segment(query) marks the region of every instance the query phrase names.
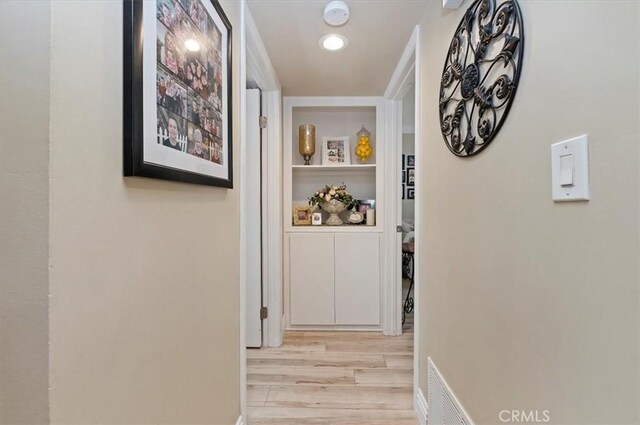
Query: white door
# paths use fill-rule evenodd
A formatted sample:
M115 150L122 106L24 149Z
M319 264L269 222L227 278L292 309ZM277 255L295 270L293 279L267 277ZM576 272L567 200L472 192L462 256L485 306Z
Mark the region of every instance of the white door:
M336 324L343 325L380 325L380 236L374 233L335 234L335 312Z
M258 348L262 346L262 321L261 317L262 299L262 263L261 188L261 162L262 130L259 123L261 112L261 96L260 89L247 89L247 132L246 155L246 170L247 181L245 187L247 192L245 196L246 202L245 220L243 224L245 228L247 241L247 270L246 341L247 347Z
M334 301L334 238L332 234L290 234L289 260L290 268L290 303L291 325L331 325L335 324Z

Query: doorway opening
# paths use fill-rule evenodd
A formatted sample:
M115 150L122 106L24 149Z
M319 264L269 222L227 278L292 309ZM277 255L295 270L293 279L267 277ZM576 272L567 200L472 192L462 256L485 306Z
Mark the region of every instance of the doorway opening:
M415 194L417 190L416 175L417 166L415 152L415 77L407 82L409 89L402 99L402 110L401 169L402 177L400 211L402 238L402 332L413 332L415 301L414 289L415 285L415 264L416 260L415 241Z

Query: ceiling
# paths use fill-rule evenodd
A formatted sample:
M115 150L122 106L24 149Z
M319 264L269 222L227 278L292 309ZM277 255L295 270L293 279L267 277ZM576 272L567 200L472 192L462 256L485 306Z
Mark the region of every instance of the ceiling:
M384 91L415 26L423 16L425 0L346 0L350 10L350 20L342 27L332 27L324 23L323 15L324 7L330 1L306 0L247 0L250 9L286 96L381 96ZM319 38L329 33L337 33L348 37L348 46L340 52L328 52L319 47Z

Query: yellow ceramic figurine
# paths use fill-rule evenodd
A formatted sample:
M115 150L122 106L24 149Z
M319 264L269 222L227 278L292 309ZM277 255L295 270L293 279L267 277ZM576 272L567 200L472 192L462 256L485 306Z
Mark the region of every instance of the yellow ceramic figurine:
M356 149L355 154L360 159L362 163L366 163L367 160L371 155L373 151L370 142L370 133L363 125L361 129L357 134L357 140L358 140Z

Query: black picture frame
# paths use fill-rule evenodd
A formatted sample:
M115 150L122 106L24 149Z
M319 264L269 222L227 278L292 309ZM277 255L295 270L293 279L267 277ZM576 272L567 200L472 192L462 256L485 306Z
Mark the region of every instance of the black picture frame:
M409 187L415 187L415 168L409 167L407 167L406 172L407 173L406 180L406 186Z
M415 198L415 188L407 188L407 199L410 200L414 200Z
M139 176L195 184L233 188L233 154L232 27L218 0L123 0L123 176ZM182 34L201 41L205 48L195 53L187 50L173 32L173 25L167 25L168 18L160 16L159 4L174 6L173 14L181 13L175 26ZM180 116L160 102L159 75L163 73L183 91L188 92L183 101L181 92L171 99L179 99ZM206 109L207 130L201 121L199 126L188 117L189 102L199 97L205 103L213 100L212 109ZM160 60L160 34L162 27L176 42L169 46L163 44L166 61ZM152 61L144 56L144 47L152 44L157 47ZM160 129L160 114L166 117L167 139L162 139ZM199 68L187 81L187 71L200 55ZM192 8L202 8L199 15L184 15L187 3ZM148 107L155 110L155 122L149 119L149 112L145 123L145 112ZM154 27L145 29L145 23L150 26L150 7L154 8ZM187 65L187 59L181 65L178 54L194 62ZM181 136L180 144L176 143L175 133ZM152 86L155 102L150 102ZM193 16L198 16L198 24L193 20ZM202 106L196 114L201 117ZM168 154L162 149L173 149ZM174 131L171 138L172 119ZM174 142L172 148L166 141ZM150 128L158 129L151 134ZM159 157L169 159L155 160ZM174 73L179 66L180 72ZM177 60L171 54L175 52Z
M406 155L406 166L407 168L411 167L415 167L415 155L411 154L407 154L409 155Z

